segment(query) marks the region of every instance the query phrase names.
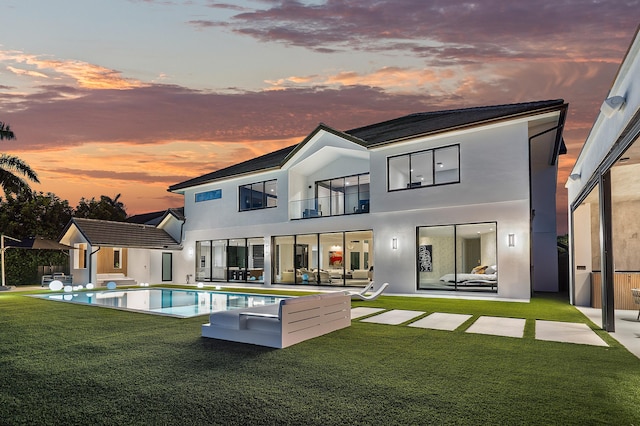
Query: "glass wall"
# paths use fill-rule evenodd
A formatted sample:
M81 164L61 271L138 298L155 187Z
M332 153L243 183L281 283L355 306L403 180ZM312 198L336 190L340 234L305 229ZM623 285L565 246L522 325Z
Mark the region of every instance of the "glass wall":
M277 283L295 283L294 258L294 250L295 238L292 236L285 236L281 237L274 237L272 245L272 253L273 251L272 261L273 265L272 270L273 277L272 282Z
M196 281L211 281L211 241L197 241L196 244Z
M316 182L316 202L317 212L316 216L332 216L350 214L365 213L369 213L369 194L370 176L367 172L367 174L342 177L326 180Z
M264 281L264 238L254 238L252 239L243 239L200 241L196 242L196 281L228 281L257 282Z
M373 231L358 231L356 232L342 232L275 237L272 244L275 248L273 272L273 283L287 283L344 286L365 286L370 281L373 256Z
M426 227L418 227L417 268L418 282L417 289L434 290L497 291L497 235L495 223L469 224Z

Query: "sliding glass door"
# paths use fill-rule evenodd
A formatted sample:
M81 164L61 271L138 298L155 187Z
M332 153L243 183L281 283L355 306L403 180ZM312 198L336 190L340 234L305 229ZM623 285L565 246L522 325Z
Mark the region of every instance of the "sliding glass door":
M417 271L418 281L417 286L418 290L481 291L497 292L498 281L496 223L485 223L424 227L418 228L417 234Z

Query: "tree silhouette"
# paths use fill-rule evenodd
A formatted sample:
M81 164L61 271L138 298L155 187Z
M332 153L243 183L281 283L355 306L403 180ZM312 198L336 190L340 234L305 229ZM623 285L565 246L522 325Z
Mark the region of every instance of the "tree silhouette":
M36 183L40 183L37 175L24 161L17 157L2 153L0 156L0 185L6 194L15 193L15 194L24 193L30 194L31 190L25 178ZM0 140L11 140L15 139L15 134L6 123L0 122Z

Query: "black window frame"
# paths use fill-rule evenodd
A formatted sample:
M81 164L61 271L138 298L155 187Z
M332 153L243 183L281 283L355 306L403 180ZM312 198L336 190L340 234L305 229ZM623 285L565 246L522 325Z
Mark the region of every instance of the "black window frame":
M242 185L239 185L238 190L238 211L241 212L260 210L277 207L277 201L278 197L277 192L277 179L270 179L268 180L255 182ZM275 181L276 185L276 192L275 196L268 194L266 190L267 184ZM269 197L275 199L275 205L269 205L268 201ZM247 206L244 198L248 196L250 197L250 205ZM260 197L255 197L258 193L263 195ZM250 191L247 195L246 191Z
M391 192L402 191L421 188L430 188L430 187L446 185L457 184L461 182L461 163L460 144L452 144L444 146L401 154L391 156L387 157L387 192ZM457 180L448 182L436 183L436 168L437 164L436 159L436 152L440 150L448 149L456 146L458 155L457 161L458 167ZM432 183L424 185L423 184L417 185L412 176L412 156L425 153L427 152L432 152L431 161ZM409 176L409 180L406 187L396 188L391 189L390 184L389 161L394 158L407 157L409 158L409 168L408 172Z

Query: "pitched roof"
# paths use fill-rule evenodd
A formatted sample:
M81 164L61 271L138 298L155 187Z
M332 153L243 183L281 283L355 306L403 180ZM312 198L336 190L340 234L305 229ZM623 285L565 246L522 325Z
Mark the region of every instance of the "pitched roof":
M80 218L72 218L62 235L65 235L71 226L75 225L78 230L92 246L119 247L156 249L179 250L182 248L179 243L172 238L166 231L149 225Z
M166 210L144 213L136 215L131 216L126 219L126 222L131 223L143 224L148 225L152 225L156 226L167 216L165 215L171 214L179 220L185 220L184 213L184 207L178 208L170 208Z
M394 119L350 130L344 132L364 140L368 146L372 146L391 143L404 139L485 124L491 122L514 118L534 112L538 113L546 109L553 110L565 104L561 98L557 100L542 101L514 104L476 107L442 111L416 113Z
M341 132L332 129L322 124L314 131L312 135L319 129L324 129L343 136L368 148L396 142L410 138L461 129L548 111L558 110L565 105L562 99L492 106L476 107L442 111L417 113L370 125ZM281 167L290 155L299 147L305 144L310 139L309 135L305 140L298 144L281 149L277 151L170 186L168 191L175 191L233 176Z
M279 167L282 162L299 144L296 144L265 155L236 164L177 184L170 186L168 190L173 191L186 188L200 184L213 181L219 179L267 169Z

